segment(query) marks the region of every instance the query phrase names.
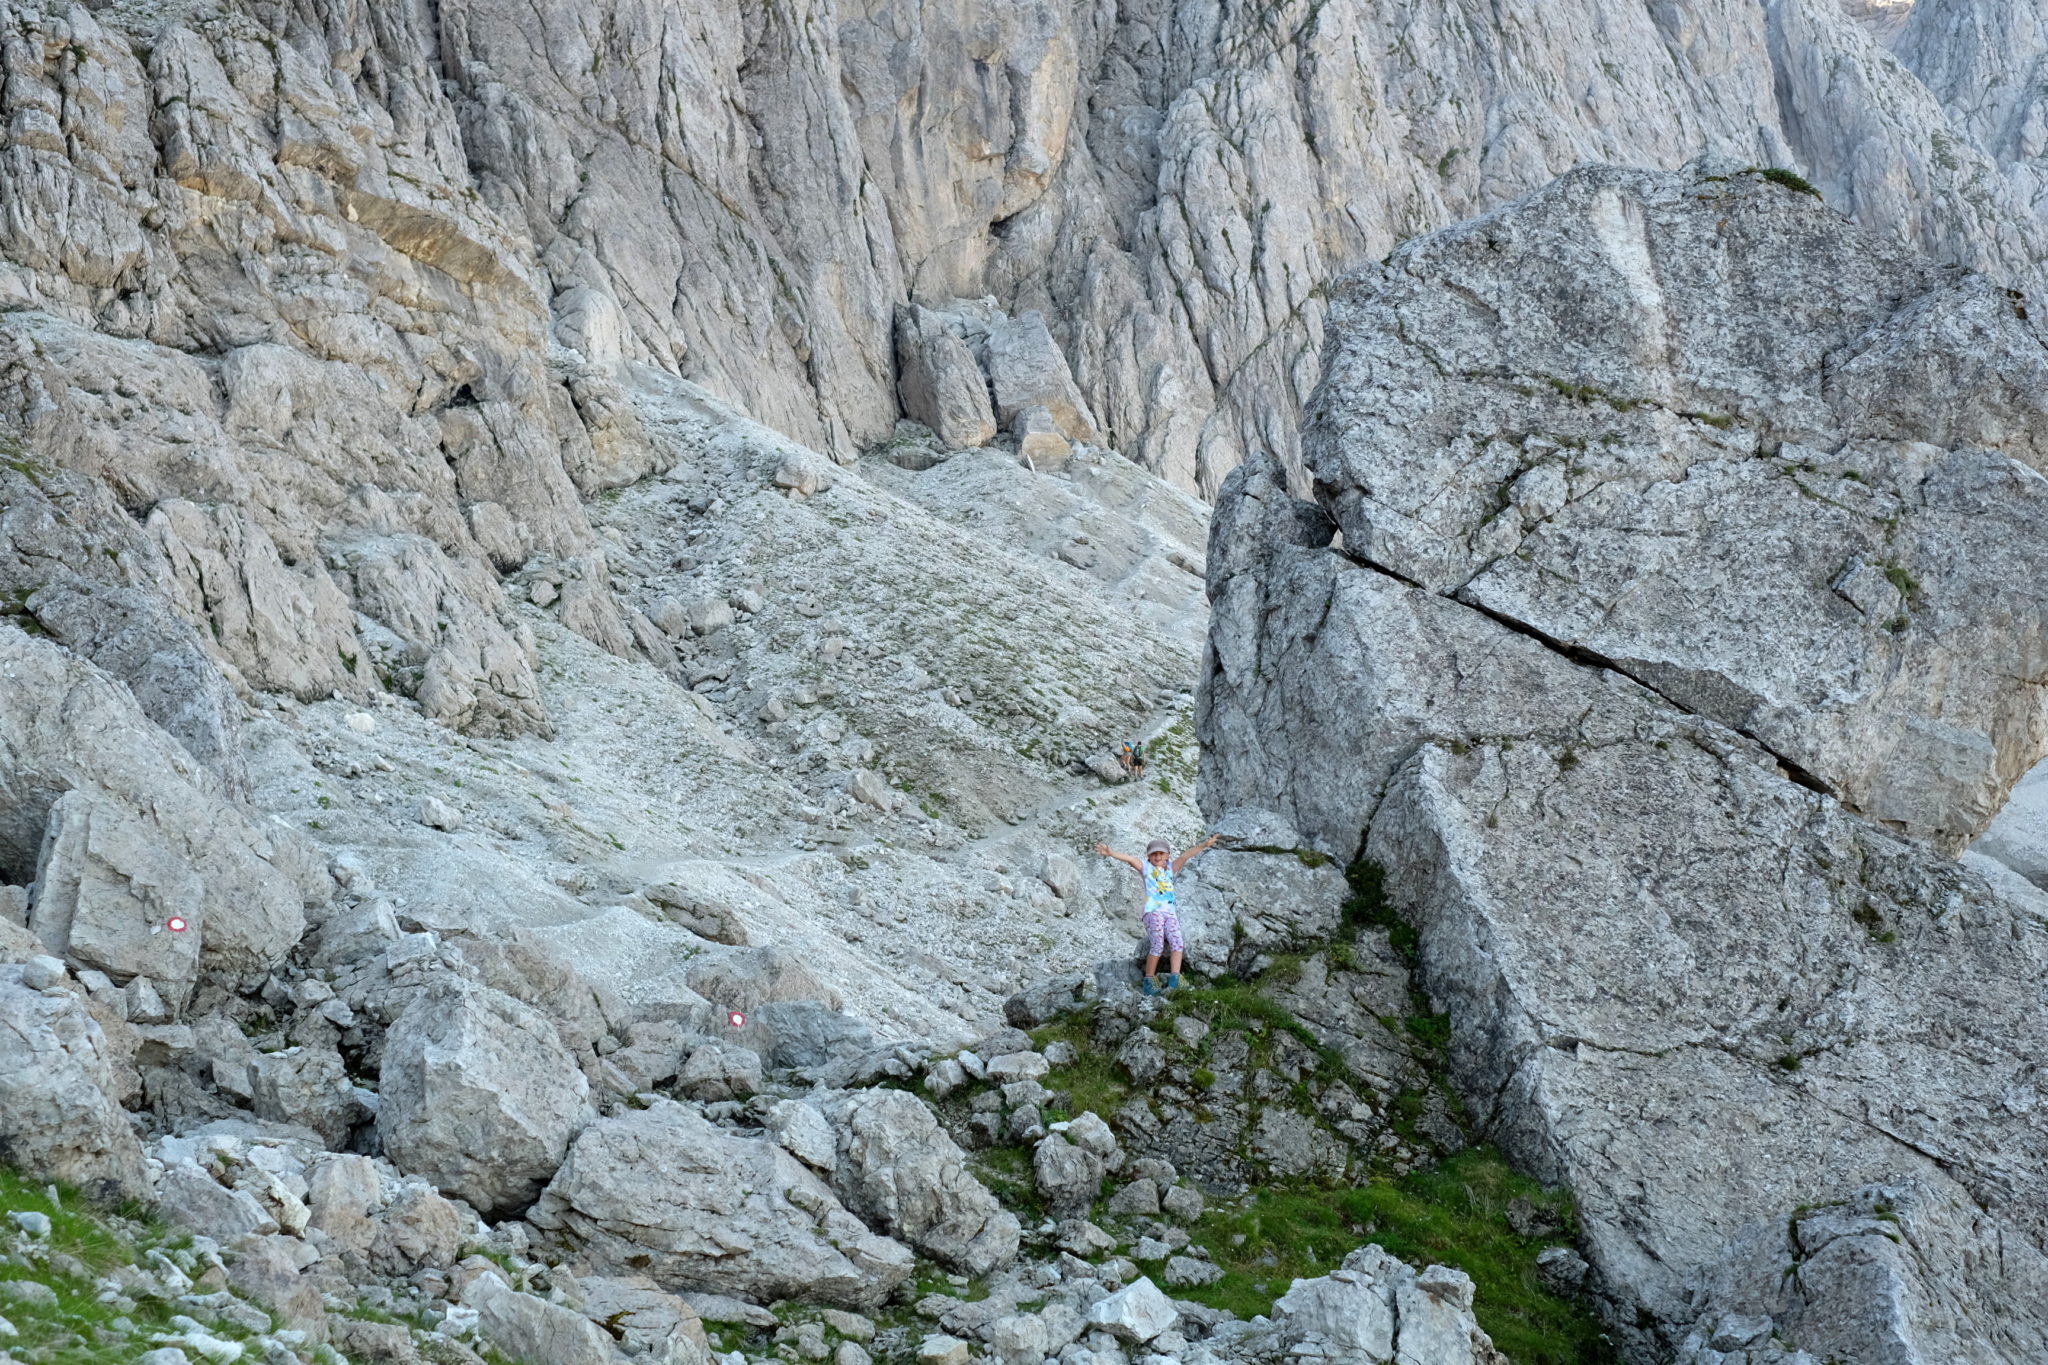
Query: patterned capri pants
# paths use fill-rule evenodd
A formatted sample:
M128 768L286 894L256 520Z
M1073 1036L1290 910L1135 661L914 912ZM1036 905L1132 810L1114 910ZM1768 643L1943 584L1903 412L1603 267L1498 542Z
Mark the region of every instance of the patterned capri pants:
M1170 909L1144 912L1143 922L1148 944L1148 956L1159 956L1167 946L1176 952L1184 951L1184 943L1177 913Z

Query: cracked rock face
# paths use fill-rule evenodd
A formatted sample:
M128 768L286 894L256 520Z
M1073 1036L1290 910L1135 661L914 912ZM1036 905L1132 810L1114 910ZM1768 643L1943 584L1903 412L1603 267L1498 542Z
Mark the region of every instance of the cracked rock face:
M2048 595L2038 587L2042 550L2033 530L2048 510L2048 354L2023 302L1981 278L1936 266L1848 224L1810 197L1752 174L1718 175L1702 165L1683 177L1603 169L1569 176L1513 208L1418 242L1339 289L1325 381L1304 439L1309 463L1353 555L1614 667L1678 704L1747 735L1862 815L1953 852L1982 830L2048 742Z
M1380 863L1390 903L1419 929L1421 981L1452 1022L1452 1072L1486 1133L1538 1176L1570 1185L1611 1318L1644 1354L1711 1346L1760 1314L1793 1346L1846 1358L2031 1360L2048 1204L2035 1060L2048 1041L2038 1001L2048 948L2037 913L1942 853L1976 830L2040 752L2031 665L2042 618L2026 586L1991 583L2044 553L2030 517L2040 430L2026 391L2040 348L2003 293L1897 255L1784 187L1595 169L1465 228L1421 241L1345 287L1310 445L1323 511L1289 499L1272 466L1247 466L1225 492L1210 560L1214 621L1202 721L1207 808L1297 828L1303 844ZM1844 1241L1795 1294L1768 1274L1831 1238L1780 1246L1794 1209L1855 1203L1876 1186L1912 1188L1919 1218L1906 1252ZM1904 628L1886 631L1852 601L1884 554L1913 580ZM1893 1311L1902 1302L1939 1305L1925 1320Z

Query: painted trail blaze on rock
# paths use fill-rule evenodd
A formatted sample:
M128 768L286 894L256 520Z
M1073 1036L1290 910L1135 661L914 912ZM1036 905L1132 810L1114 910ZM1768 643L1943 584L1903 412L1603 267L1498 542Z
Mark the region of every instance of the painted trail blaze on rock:
M1389 902L1419 930L1422 982L1452 1023L1452 1070L1485 1131L1536 1176L1570 1185L1600 1283L1642 1317L1618 1324L1645 1353L1714 1350L1720 1321L1768 1317L1779 1336L1818 1356L2030 1360L2048 1348L2038 1288L2048 1281L2048 1135L2029 1114L2048 1023L2038 1003L2048 950L2027 888L2001 890L1949 856L1982 829L2044 749L2048 634L2048 419L2042 339L2010 294L1968 273L1921 260L1760 175L1703 165L1675 174L1588 168L1498 213L1411 243L1337 289L1323 379L1304 438L1321 507L1292 500L1273 468L1248 466L1224 490L1210 556L1213 661L1202 719L1206 807L1276 814L1324 852L1381 863ZM1785 1230L1794 1209L1837 1206L1850 1222L1893 1187L1894 1252L1840 1239L1837 1275L1782 1274L1804 1254Z

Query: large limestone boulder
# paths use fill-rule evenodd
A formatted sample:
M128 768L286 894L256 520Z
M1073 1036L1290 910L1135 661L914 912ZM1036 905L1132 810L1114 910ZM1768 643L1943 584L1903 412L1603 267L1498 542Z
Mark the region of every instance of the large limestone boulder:
M984 343L986 365L994 397L997 420L1007 428L1014 428L1019 418L1033 409L1042 409L1056 432L1071 440L1093 442L1101 440L1096 421L1041 313L1031 310L1018 316L997 318L988 329Z
M948 449L959 450L989 445L997 433L986 381L968 343L947 326L944 316L914 304L898 313L896 340L898 390L905 414L931 428Z
M968 1274L981 1275L1015 1258L1021 1225L968 1169L966 1157L923 1101L906 1091L889 1088L848 1092L825 1105L826 1114L839 1132L839 1151L832 1177L833 1187L847 1205L867 1221Z
M486 1271L470 1284L464 1294L464 1303L478 1312L478 1330L485 1339L511 1359L555 1362L559 1365L614 1365L618 1358L610 1337L601 1327L574 1309L510 1288L496 1271Z
M865 1227L812 1172L776 1142L720 1130L688 1106L661 1100L648 1108L601 1120L582 1132L528 1220L567 1239L602 1273L648 1275L671 1290L735 1295L761 1302L792 1296L859 1307L877 1304L910 1275L914 1264L910 1249Z
M1615 667L1678 704L1753 738L1793 771L1872 819L1953 851L1981 830L2048 744L2041 678L2048 663L2048 600L2039 527L2048 503L2048 353L2024 303L1986 279L1936 264L1845 221L1815 198L1759 177L1699 167L1684 175L1585 169L1503 211L1415 242L1338 289L1324 379L1304 432L1305 456L1353 556Z
M82 994L58 979L62 973L51 959L41 957L26 964L0 965L0 1161L34 1179L65 1182L103 1199L146 1199L150 1193L141 1147L113 1095L116 1087L103 1033L86 1009Z
M403 1170L424 1176L483 1212L518 1211L531 1202L559 1165L573 1136L592 1118L587 1081L548 1018L504 993L452 975L440 975L415 997L389 1028L380 1071L377 1128L385 1154Z
M1938 1320L1895 1313L1897 1302L1940 1302L1943 1316L2013 1324L1963 1354L1995 1362L2032 1359L2047 1189L2048 1136L2034 1120L2034 1060L2048 1040L2038 999L2048 955L2032 906L1945 857L2035 758L2037 599L1980 581L1978 562L2016 568L2048 553L2025 508L2041 493L2024 324L2000 291L1899 257L1778 186L1599 170L1577 173L1522 206L1412 248L1348 286L1313 444L1343 549L1268 467L1234 475L1211 558L1215 616L1202 722L1208 807L1274 812L1317 848L1379 863L1389 904L1419 931L1421 984L1452 1021L1450 1068L1482 1131L1534 1174L1574 1190L1585 1248L1633 1350L1674 1351L1734 1272L1795 1216L1875 1186L1911 1185L1929 1208L1973 1209L1969 1241L1942 1255L1891 1257L1881 1273L1799 1277L1799 1298L1728 1293L1728 1312L1775 1315L1773 1332L1820 1355L1870 1358L1826 1323L1891 1321L1919 1359L1953 1356ZM1874 541L1842 508L1874 488L1891 490L1873 535L1909 547L1923 613L1942 603L1940 644L1871 624L1834 586ZM1551 465L1532 434L1502 453L1475 411L1509 431L1565 435L1566 502L1518 507L1520 481ZM1782 451L1832 428L1823 444L1861 462L1829 488ZM1492 521L1467 518L1473 465L1496 459L1509 491ZM1563 577L1516 597L1495 589L1533 562ZM1907 414L1854 377L1867 369L1919 396ZM1678 582L1691 583L1686 630L1651 609ZM1511 511L1525 520L1494 558L1475 549ZM1461 281L1425 300L1414 282L1441 268ZM1979 489L1982 515L1951 515L1962 488ZM1718 490L1712 515L1687 505L1695 484ZM1723 705L1744 688L1776 699L1770 708ZM1604 594L1599 622L1580 615L1579 593Z

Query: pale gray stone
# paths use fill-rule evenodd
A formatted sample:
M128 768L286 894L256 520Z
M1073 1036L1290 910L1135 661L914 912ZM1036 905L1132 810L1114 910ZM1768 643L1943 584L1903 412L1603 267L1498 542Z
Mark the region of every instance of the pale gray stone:
M435 978L391 1024L381 1064L377 1129L385 1152L400 1169L419 1174L482 1211L524 1207L554 1173L576 1132L592 1118L586 1080L549 1019L504 993L449 975Z
M1064 446L1067 440L1094 442L1101 438L1094 418L1073 379L1066 360L1038 311L1028 311L1015 318L999 318L986 333L985 354L998 423L1016 433L1022 418L1030 430L1049 436ZM1027 415L1033 408L1043 414L1043 425L1032 425Z
M868 1230L809 1170L775 1143L722 1132L686 1106L660 1100L649 1108L598 1121L583 1132L528 1219L569 1239L604 1273L644 1273L673 1288L769 1300L790 1296L857 1307L879 1303L913 1271L913 1255L903 1245Z
M707 1102L745 1098L758 1092L762 1084L761 1056L746 1047L720 1042L710 1042L696 1047L682 1065L676 1081L677 1089L690 1098Z
M1034 1183L1053 1217L1077 1217L1086 1213L1099 1195L1104 1172L1103 1157L1066 1140L1060 1133L1050 1133L1038 1142L1033 1155Z
M290 831L258 828L212 790L187 752L141 715L127 689L50 643L8 628L0 631L0 745L10 756L9 793L0 799L0 853L12 866L38 868L30 926L52 951L62 951L74 962L124 978L140 973L170 985L177 1006L200 970L257 981L282 959L304 931L306 894L292 869ZM167 927L174 916L186 924L183 933Z
M343 1147L353 1127L371 1118L356 1092L338 1052L332 1044L314 1042L259 1056L251 1067L250 1094L254 1111L260 1118L300 1124L315 1131L330 1148Z
M1867 817L1954 851L1981 830L2048 744L2048 720L2003 662L2048 654L2048 599L2010 586L2030 579L2039 510L2048 510L2048 360L2024 311L1989 281L1948 271L1765 179L1703 166L1678 176L1582 170L1496 216L1416 242L1339 291L1329 364L1305 450L1354 556L1591 654L1684 707L1747 735ZM1514 505L1510 489L1541 467L1568 481L1569 501L1533 521ZM1893 591L1872 613L1843 582L1842 564ZM1446 301L1446 278L1486 301L1483 312ZM1435 469L1444 450L1466 452L1452 474ZM1466 357L1456 373L1431 369L1439 354ZM1935 665L1955 651L1978 666Z
M803 1100L778 1100L763 1117L763 1125L786 1150L813 1169L828 1175L836 1168L838 1139L831 1125L817 1107Z
M465 819L463 813L438 797L428 795L422 797L417 805L416 818L419 823L428 827L446 832L452 832L461 828Z
M1142 1277L1093 1305L1087 1311L1086 1322L1123 1341L1139 1345L1150 1341L1171 1327L1179 1318L1179 1314L1165 1294L1156 1287L1149 1277Z
M510 1359L555 1361L562 1365L612 1365L616 1358L610 1335L576 1310L510 1288L495 1269L478 1276L464 1292L464 1302L479 1313L479 1332Z
M279 1226L274 1216L249 1192L224 1186L197 1163L188 1159L168 1164L156 1185L157 1209L166 1219L223 1243L245 1235L277 1233Z
M895 347L898 367L897 385L904 413L934 431L948 449L959 450L989 445L997 433L986 381L968 344L946 326L944 316L914 304L897 314Z
M113 1095L118 1091L106 1037L80 997L70 990L33 988L24 980L29 968L0 964L0 1156L31 1178L75 1185L105 1199L148 1199L150 1190L140 1145Z
M876 1089L848 1092L826 1103L825 1112L840 1135L839 1152L831 1183L847 1206L873 1225L968 1274L984 1274L1014 1259L1022 1230L1015 1215L1007 1211L969 1169L967 1159L923 1101L906 1090Z
M1915 1182L1930 1209L1978 1204L1982 1236L2034 1245L2042 1135L2009 1104L2044 1039L2035 988L2048 969L2027 902L1946 857L2039 756L2034 701L1998 663L2036 649L2036 604L1975 577L2038 554L2039 531L1999 522L2040 492L2039 345L2011 299L1979 279L1911 259L1779 184L1703 166L1681 175L1585 170L1499 215L1412 245L1343 288L1310 450L1342 550L1256 466L1233 478L1210 559L1215 615L1203 721L1205 802L1276 813L1322 851L1378 864L1389 909L1417 931L1421 987L1450 1020L1450 1070L1482 1129L1546 1182L1570 1187L1598 1285L1684 1339L1708 1282L1807 1207L1843 1200L1874 1182ZM1996 1316L2014 1343L2039 1334L2033 1256L1952 1263L1945 1252L1876 1277L1814 1280L1813 1321L1893 1321L1892 1296L1939 1293L1954 1317ZM1900 593L1971 646L1969 665L1891 668L1934 642L1872 621L1833 589L1847 560L1911 554ZM1400 983L1372 951L1344 989L1289 995L1334 1039ZM1561 463L1573 499L1533 527L1508 494L1530 466ZM1482 410L1517 415L1514 441L1459 424ZM1303 1143L1263 1121L1255 1140L1290 1165ZM1908 1348L1937 1359L1954 1350L1928 1318ZM1929 1133L1956 1124L1973 1137L1930 1158ZM1582 587L1617 606L1605 625L1583 615ZM1457 279L1460 303L1426 293L1422 279ZM1535 585L1524 571L1568 565L1570 581ZM1740 238L1742 269L1710 264ZM2017 1362L2031 1345L1979 1353ZM1473 509L1500 489L1498 516Z

